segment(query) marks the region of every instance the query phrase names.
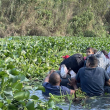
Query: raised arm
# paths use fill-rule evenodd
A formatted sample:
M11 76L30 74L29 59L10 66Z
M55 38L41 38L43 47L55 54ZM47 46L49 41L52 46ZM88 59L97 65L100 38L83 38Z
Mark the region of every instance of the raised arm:
M49 82L49 78L52 73L56 71L52 70L51 70L47 76L45 77L44 82Z

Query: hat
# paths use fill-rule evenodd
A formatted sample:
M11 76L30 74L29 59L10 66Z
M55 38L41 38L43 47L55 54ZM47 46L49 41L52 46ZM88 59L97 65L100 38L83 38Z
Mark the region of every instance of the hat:
M70 57L69 55L64 55L66 56L62 56L62 58L66 59Z

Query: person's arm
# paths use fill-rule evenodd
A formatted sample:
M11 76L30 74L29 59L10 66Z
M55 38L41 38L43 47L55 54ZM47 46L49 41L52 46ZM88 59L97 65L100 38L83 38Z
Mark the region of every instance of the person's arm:
M76 96L76 91L74 90L70 90L70 94L73 95L74 93L74 98L78 98Z
M110 78L107 82L106 80L106 83L109 87L110 85Z
M74 94L75 92L75 90L70 89L70 94Z
M73 86L73 87L75 90L79 88L77 86L76 79L75 78L71 78L71 81L69 78L69 82L68 85Z
M50 76L54 71L55 70L51 70L47 76L45 77L44 82L49 82L49 78Z
M77 82L80 83L79 73L80 73L78 70L78 74L77 72L76 77L72 77L71 80L69 79L70 84L69 84L71 87L72 85L75 90L78 89L77 84Z
M108 74L107 75L106 71L104 71L105 78L105 82L109 87L110 85L110 78Z

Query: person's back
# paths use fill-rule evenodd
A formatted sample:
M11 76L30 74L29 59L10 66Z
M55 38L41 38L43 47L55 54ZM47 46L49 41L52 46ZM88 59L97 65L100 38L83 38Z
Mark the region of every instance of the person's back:
M109 76L108 76L103 68L97 67L98 65L98 61L96 57L94 56L90 56L87 60L86 67L81 68L78 72L76 76L76 80L79 84L80 83L82 91L85 92L87 92L85 93L89 96L98 96L103 94L104 93L104 89L105 81L106 83L109 79Z
M44 95L49 96L49 93L56 95L65 95L70 94L70 91L67 87L63 86L55 86L49 83L44 83L43 86L45 87L45 91L47 92L43 92Z
M56 95L63 95L72 94L76 91L72 90L71 90L64 86L60 86L61 78L60 80L60 75L56 72L50 72L50 73L45 79L43 83L43 85L45 88L45 92L43 92L44 95L49 96L49 93Z
M98 95L96 96L103 94L104 93L104 89L105 81L109 79L107 79L105 78L106 72L105 74L105 70L99 67L93 68L84 67L80 69L78 73L80 75L78 76L77 77L77 81L80 82L80 83L82 91L86 92L87 94L87 95L91 96ZM80 81L79 80L80 77Z

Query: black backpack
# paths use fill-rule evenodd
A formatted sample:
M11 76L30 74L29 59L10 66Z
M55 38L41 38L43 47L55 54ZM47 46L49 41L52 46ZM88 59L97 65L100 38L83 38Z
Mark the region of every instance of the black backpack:
M84 59L82 55L80 54L75 54L66 59L62 61L60 65L65 64L68 70L73 70L76 74L80 68L84 66Z

